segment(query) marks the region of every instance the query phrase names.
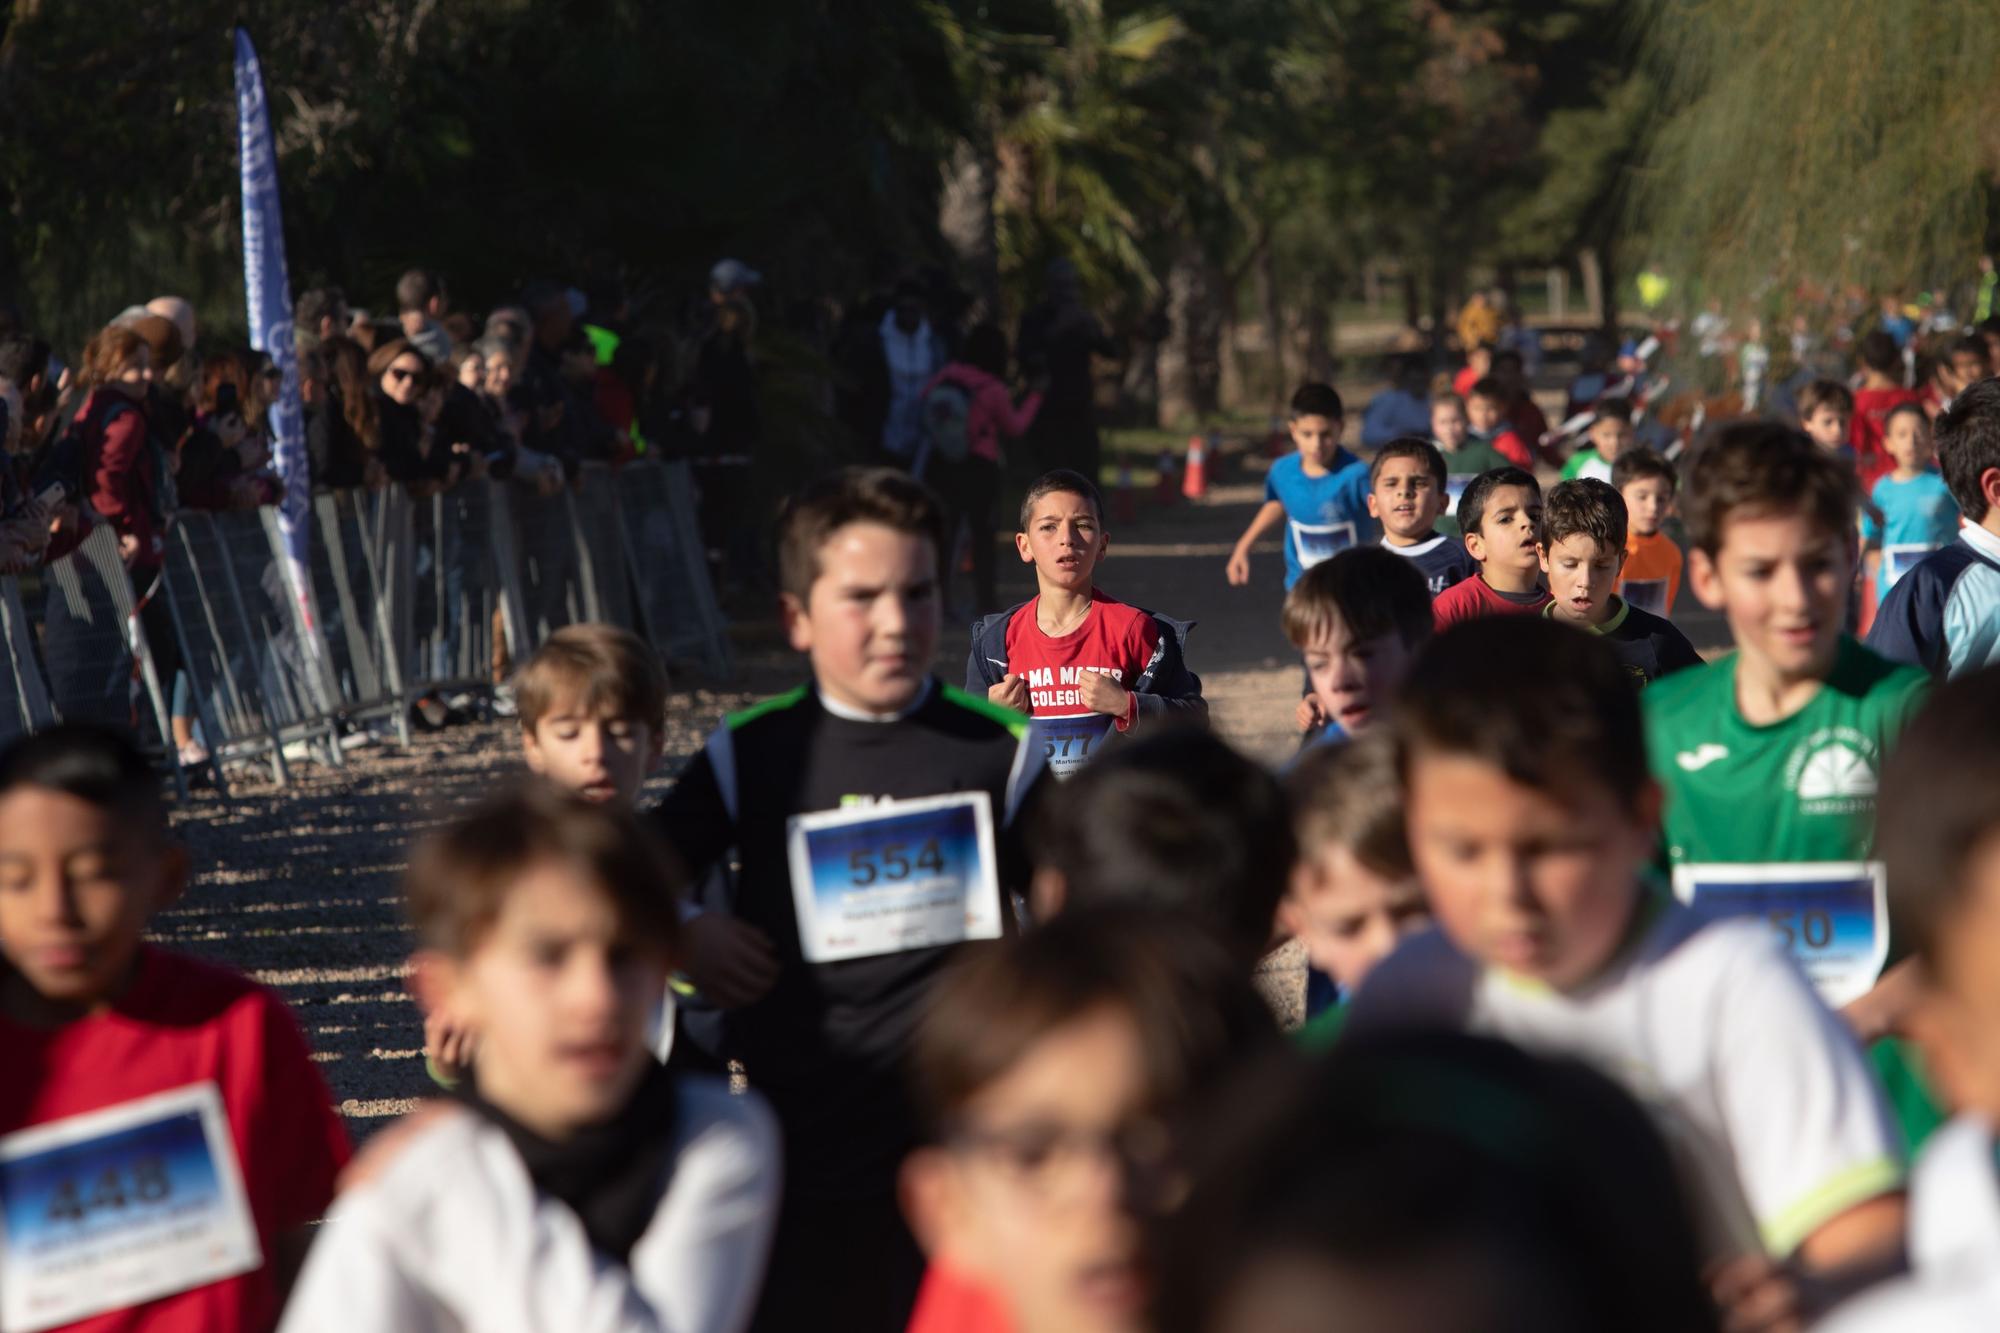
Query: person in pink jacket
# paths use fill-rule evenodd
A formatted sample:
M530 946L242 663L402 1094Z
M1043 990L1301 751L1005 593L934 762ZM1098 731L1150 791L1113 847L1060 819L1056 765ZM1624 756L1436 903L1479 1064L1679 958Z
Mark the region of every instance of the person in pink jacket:
M952 554L961 522L969 528L974 588L973 617L989 613L1000 607L995 584L995 507L1002 487L1001 437L1018 437L1032 425L1043 398L1038 385L1017 405L1006 381L1010 352L1004 333L992 323L982 323L968 332L961 353L930 379L923 392L924 420L929 438L925 477L944 502L950 539L944 562L947 594L955 560Z

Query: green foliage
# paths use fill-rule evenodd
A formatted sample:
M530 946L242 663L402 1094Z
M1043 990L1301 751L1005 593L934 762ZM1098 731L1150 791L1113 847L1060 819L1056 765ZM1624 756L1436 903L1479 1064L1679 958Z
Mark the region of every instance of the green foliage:
M1658 69L1666 111L1648 150L1635 214L1670 269L1733 301L1807 285L1885 288L1951 280L1969 273L1988 224L1988 194L2000 162L1987 90L2000 60L2000 29L1988 0L1929 0L1919 5L1885 5L1862 0L1649 0L1645 45Z

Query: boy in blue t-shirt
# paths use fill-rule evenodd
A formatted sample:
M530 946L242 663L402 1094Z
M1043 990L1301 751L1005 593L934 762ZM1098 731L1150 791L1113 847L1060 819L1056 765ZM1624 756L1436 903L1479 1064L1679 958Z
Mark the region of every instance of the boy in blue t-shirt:
M1862 523L1866 562L1879 605L1901 574L1932 551L1952 543L1959 527L1959 509L1937 467L1929 421L1919 404L1907 403L1894 407L1884 421L1884 446L1895 467L1876 482L1870 496L1874 512L1864 512Z
M1291 400L1288 426L1298 452L1277 461L1269 471L1264 502L1237 542L1226 567L1231 586L1247 586L1250 576L1249 554L1255 542L1280 521L1285 524L1286 589L1290 589L1308 569L1344 549L1376 542L1380 531L1368 511L1369 478L1366 464L1339 444L1344 420L1341 396L1329 385L1309 382L1298 389Z

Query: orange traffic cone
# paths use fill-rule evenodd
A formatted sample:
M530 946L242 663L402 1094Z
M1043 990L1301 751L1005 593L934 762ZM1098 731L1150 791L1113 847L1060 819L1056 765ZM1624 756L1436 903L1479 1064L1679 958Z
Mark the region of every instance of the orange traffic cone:
M1197 500L1205 496L1208 486L1206 471L1206 443L1200 435L1190 437L1182 483L1182 495L1188 499Z

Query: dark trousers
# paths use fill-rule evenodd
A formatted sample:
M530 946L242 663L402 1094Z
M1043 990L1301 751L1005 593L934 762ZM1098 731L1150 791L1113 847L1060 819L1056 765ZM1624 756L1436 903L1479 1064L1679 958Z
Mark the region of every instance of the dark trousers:
M954 557L957 531L963 522L970 536L975 617L999 610L995 578L996 549L995 515L1002 485L1001 466L995 461L971 457L955 462L934 457L928 467L928 479L945 506L947 549L940 553L943 591L948 594L956 570Z
M924 1259L903 1219L894 1193L859 1199L802 1199L788 1191L782 1208L752 1330L761 1333L904 1333L924 1271Z

